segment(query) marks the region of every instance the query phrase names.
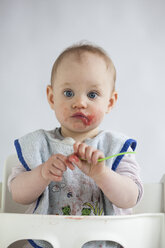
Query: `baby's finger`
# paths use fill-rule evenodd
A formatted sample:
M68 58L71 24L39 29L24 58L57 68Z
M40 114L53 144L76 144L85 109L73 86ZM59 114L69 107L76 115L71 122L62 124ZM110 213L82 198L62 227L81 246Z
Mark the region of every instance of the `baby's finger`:
M86 159L86 148L88 147L85 143L81 143L78 148L77 155L82 159Z
M54 166L53 166L49 169L49 173L50 171L52 175L53 174L55 176L60 176L60 178L63 174L63 171L62 171L56 167Z
M65 161L66 166L70 169L73 170L75 169L75 168L71 161L69 161L68 157Z
M103 158L104 158L104 156L103 152L102 152L99 150L95 150L92 154L92 159L91 157L92 163L92 164L96 165L98 163L98 159Z
M53 173L52 173L51 169L46 169L44 168L48 166L45 164L44 163L41 170L41 174L43 178L47 180L48 179L51 181L55 181L60 182L62 180L62 176L59 176Z
M73 146L74 152L75 153L77 153L78 152L78 148L81 143L82 142L77 142L79 141L75 142Z
M60 176L55 175L50 172L49 173L49 179L52 181L58 182L62 181L62 177Z
M65 162L66 158L67 157L62 154L57 154L53 156L56 158L57 158L63 162Z
M67 157L61 154L58 154L58 155L57 159L60 160L62 160L60 161L64 164L63 165L61 164L62 167L61 167L64 172L67 168L67 167L71 169L72 170L74 170L75 167L74 166L71 162L69 162Z
M86 148L85 154L86 152L86 158L89 164L91 163L91 161L92 155L95 149L94 147L88 146Z
M71 154L68 158L68 160L72 163L76 164L76 166L79 166L77 167L81 169L82 164L81 161L76 154Z
M62 171L62 172L66 171L66 166L64 162L62 161L57 157L56 160L55 159L52 163L54 167ZM66 158L65 159L66 161Z

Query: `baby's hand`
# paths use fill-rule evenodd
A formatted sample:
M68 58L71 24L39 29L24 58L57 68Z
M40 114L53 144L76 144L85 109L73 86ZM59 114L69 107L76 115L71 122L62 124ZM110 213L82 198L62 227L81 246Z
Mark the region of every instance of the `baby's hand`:
M105 167L105 163L104 161L100 162L98 162L98 159L103 158L104 158L104 155L102 151L95 149L95 148L84 143L76 142L73 147L74 149L74 154L70 155L68 158L69 161L72 162L77 165L78 168L84 173L90 177L94 179L99 176L104 172Z
M72 163L67 160L69 159L65 156L61 154L54 154L56 155L52 155L46 162L42 164L41 173L42 177L46 180L50 181L54 181L58 182L62 180L62 179L63 174L66 170L68 166L71 170L74 170L74 167Z

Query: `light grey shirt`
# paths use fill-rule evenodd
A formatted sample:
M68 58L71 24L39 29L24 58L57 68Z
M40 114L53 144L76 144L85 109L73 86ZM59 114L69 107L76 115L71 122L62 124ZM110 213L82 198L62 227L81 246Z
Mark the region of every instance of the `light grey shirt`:
M29 207L28 212L31 213L33 212L41 214L70 215L104 215L123 214L130 213L130 209L125 210L118 208L109 201L93 180L84 174L76 167L75 171L68 170L64 173L62 182L51 182L42 195L36 202ZM9 188L12 180L22 171L30 170L44 162L53 154L60 153L67 156L73 153L73 145L75 141L71 137L65 138L61 135L59 127L51 131L39 130L24 136L15 141L16 150L21 163L22 169L19 164L16 170L15 168L8 180ZM100 131L98 135L91 139L86 139L84 142L88 145L92 146L102 151L106 157L121 152L134 150L136 146L136 141L122 134L114 132L104 131ZM124 156L110 159L106 161L106 165L118 173L132 178L139 188L139 193L138 202L141 198L143 189L139 174L139 167L135 160L134 155L126 155ZM113 244L101 243L102 247L118 247ZM84 247L96 247L94 243ZM39 245L43 245L43 247L50 247L41 242Z

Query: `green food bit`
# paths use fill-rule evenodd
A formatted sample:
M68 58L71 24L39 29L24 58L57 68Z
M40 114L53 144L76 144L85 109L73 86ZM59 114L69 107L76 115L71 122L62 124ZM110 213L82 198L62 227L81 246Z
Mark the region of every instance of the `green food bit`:
M62 208L63 215L70 215L71 209L69 205Z
M83 208L82 211L82 215L90 215L91 213L91 209L89 208Z

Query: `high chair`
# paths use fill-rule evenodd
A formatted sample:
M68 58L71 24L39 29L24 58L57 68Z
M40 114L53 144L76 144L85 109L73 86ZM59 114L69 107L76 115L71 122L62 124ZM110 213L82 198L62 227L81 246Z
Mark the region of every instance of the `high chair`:
M7 158L4 170L2 188L2 195L0 219L0 248L7 248L11 243L10 248L22 248L18 243L12 244L13 243L18 240L31 239L41 239L50 242L54 248L80 248L87 242L94 240L110 240L118 243L125 248L161 248L165 247L165 174L160 183L146 184L144 186L144 196L142 200L133 210L134 214L125 216L65 216L43 215L19 214L24 212L27 208L27 206L23 206L12 201L11 195L8 191L7 186L7 180L12 168L18 161L17 156L14 154Z

